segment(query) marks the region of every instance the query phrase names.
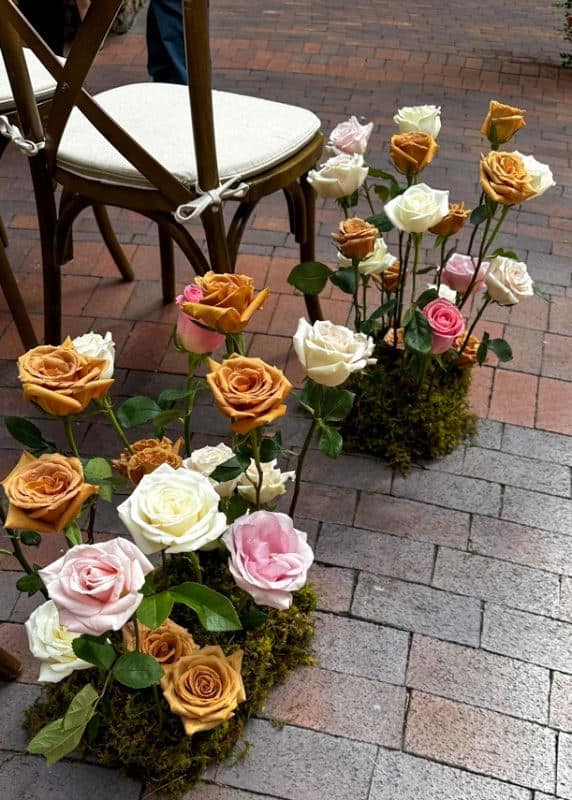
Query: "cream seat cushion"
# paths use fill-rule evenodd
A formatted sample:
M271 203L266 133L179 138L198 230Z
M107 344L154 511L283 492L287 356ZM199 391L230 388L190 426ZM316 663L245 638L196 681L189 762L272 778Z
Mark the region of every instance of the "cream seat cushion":
M221 179L235 175L245 178L278 164L301 149L320 129L320 121L312 112L301 108L253 97L215 91L213 96L217 157ZM168 170L188 186L194 186L197 178L188 88L179 84L143 83L117 87L94 96L94 100L124 129ZM74 109L63 134L57 157L58 166L74 174L108 183L149 189L151 184L105 138L78 109Z
M40 102L50 99L54 93L56 88L57 82L30 49L24 48L24 54L36 100ZM4 61L0 50L0 113L7 114L15 111L15 105L13 96Z

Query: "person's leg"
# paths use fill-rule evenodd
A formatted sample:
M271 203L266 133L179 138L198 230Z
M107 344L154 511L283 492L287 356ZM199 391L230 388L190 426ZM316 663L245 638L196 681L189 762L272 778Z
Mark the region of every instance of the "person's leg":
M57 55L62 55L64 47L64 5L63 0L20 0L19 8L39 34Z
M148 10L147 25L148 71L153 80L159 82L186 84L187 80L183 22L181 0L151 0Z

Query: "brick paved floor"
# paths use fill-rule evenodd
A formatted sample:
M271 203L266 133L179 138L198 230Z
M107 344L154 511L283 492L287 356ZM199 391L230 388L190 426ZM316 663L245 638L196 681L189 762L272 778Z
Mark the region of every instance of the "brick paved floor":
M526 107L528 126L519 146L551 164L559 186L515 216L504 241L516 247L540 285L552 295L549 307L537 298L511 310L491 309L487 328L512 342L516 359L501 370L486 366L475 374L472 403L482 418L479 442L401 480L368 458L345 456L325 470L318 453L312 451L299 508L299 525L308 530L317 552L313 578L322 591L316 645L319 667L301 671L272 695L263 714L249 726L250 758L233 766L221 766L192 795L199 800L486 800L572 800L572 508L569 491L572 462L572 268L571 169L572 74L559 69L558 13L547 2L487 0L469 7L465 0L400 5L388 2L222 0L212 3L216 86L306 105L320 114L326 130L349 113L363 114L376 122L372 156L382 156L396 106L431 101L443 105L442 151L428 174L430 184L450 187L457 199L473 200L476 159L483 143L476 131L491 96ZM177 385L185 365L166 346L175 311L160 304L158 253L154 229L145 221L125 212L113 212L114 222L139 277L134 284L120 284L87 213L78 221L76 259L65 267L64 306L66 330L74 336L94 326L112 330L119 349L116 397ZM26 656L22 624L34 604L14 591L15 564L5 557L0 585L0 641L24 656L25 668L19 683L1 687L0 796L8 800L92 798L96 792L127 800L141 797L142 787L109 771L70 760L49 770L37 759L25 755L20 713L37 693L35 664ZM273 289L272 299L252 323L251 349L301 377L291 356L290 337L303 304L290 294L285 277L297 258L279 198L262 203L245 238L240 268ZM22 159L9 153L0 164L0 213L9 224L10 252L36 323L40 322L39 248L31 190ZM97 89L145 78L145 47L141 21L128 37L110 41L100 54L91 85ZM21 402L12 359L21 349L4 305L0 305L0 402L5 413L35 413ZM227 426L204 400L194 421L200 442L216 442ZM338 218L331 206L319 212L318 255L332 259L329 235ZM83 452L112 454L113 441L94 426L84 432ZM299 446L305 425L295 410L284 422L288 441ZM348 316L343 298L334 290L325 303L326 314L341 322ZM17 457L12 442L0 431L2 473ZM48 538L35 560L45 563L57 556L57 541ZM104 521L107 533L121 532L112 508ZM181 285L188 274L181 259L178 274Z

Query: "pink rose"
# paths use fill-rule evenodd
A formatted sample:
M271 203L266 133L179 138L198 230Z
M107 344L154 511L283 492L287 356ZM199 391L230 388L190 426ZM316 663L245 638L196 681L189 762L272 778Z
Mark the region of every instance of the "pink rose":
M290 517L279 512L257 511L236 520L222 538L230 552L229 568L238 586L253 597L255 603L283 610L289 608L292 602L292 592L304 586L309 568L313 561L313 552L306 540L306 533L296 530Z
M441 277L442 281L455 291L462 293L466 292L474 274L477 264L477 259L466 255L455 253L449 259L443 269ZM473 285L473 291L478 291L484 288L484 276L489 266L488 262L484 262L480 265L478 275Z
M183 293L178 295L176 298L176 303L179 307L184 302L201 302L203 295L201 288L195 284L190 284L184 287Z
M351 155L356 154L363 155L366 151L370 135L373 129L373 122L366 125L361 125L355 115L351 117L347 120L337 125L331 133L329 138L328 145L335 153L340 154L345 153Z
M198 323L182 311L179 311L176 330L177 342L188 352L196 354L201 354L212 353L225 342L225 336Z
M98 636L110 630L119 630L133 614L144 597L139 591L145 581L145 575L153 570L153 565L133 543L121 538L92 545L78 545L67 551L65 555L39 572L51 599L58 609L60 623L73 632Z
M451 347L455 339L465 328L464 318L455 304L443 298L438 298L428 303L422 310L429 322L433 335L433 344L430 353L437 354L443 353Z

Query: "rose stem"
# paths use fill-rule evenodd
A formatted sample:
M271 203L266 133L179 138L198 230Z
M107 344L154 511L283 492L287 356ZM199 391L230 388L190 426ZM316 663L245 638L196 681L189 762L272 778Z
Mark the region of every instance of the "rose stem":
M94 528L96 512L96 501L90 506L89 515L88 525L86 533L88 544L94 544Z
M9 528L5 528L7 534L11 542L15 557L27 574L35 574L35 572L30 565L22 551L19 532ZM42 584L41 592L47 600L49 596L46 589ZM2 512L3 521L4 523L4 516Z
M367 292L369 280L367 276L362 276L362 289L363 311L363 316L364 322L367 318Z
M486 238L494 213L487 221L481 244L477 266L462 301L458 307L461 309L470 295L477 278L478 273L487 251L490 247L498 234L511 206L504 205L500 217L487 242Z
M367 179L364 182L363 187L365 196L372 214L375 215L375 209L372 202L370 191Z
M475 318L469 329L461 347L458 354L459 359L464 351L472 333L481 317L485 309L491 301L490 297L486 297L481 307L475 316Z
M474 225L472 233L469 242L467 253L470 258L471 253L478 227L482 223L477 223L479 224ZM479 204L479 208L483 204L484 196L484 191L482 191L480 197Z
M295 512L301 485L301 478L303 465L312 439L320 417L320 408L323 390L321 385L316 385L316 401L313 418L299 455L297 464L293 497L289 509L289 515L293 520Z
M260 445L258 435L259 431L255 429L250 434L250 438L252 450L258 476L258 480L256 486L256 506L258 510L260 507L260 495L263 482L263 472L260 461Z
M396 323L401 322L403 307L403 301L408 263L410 255L411 247L412 234L409 234L405 250L404 262L401 268L399 279L397 295L397 309L395 331L395 341L397 341L397 328L400 326Z
M358 267L360 259L354 258L353 257L352 262L354 274L355 289L353 295L353 305L355 314L354 321L354 325L356 332L359 332L361 322L361 318L358 295L359 289L359 280L360 276Z
M340 204L343 210L345 219L348 219L349 217L348 209L344 202L346 198L343 198L340 200Z
M135 638L135 647L136 651L140 652L140 633L137 619L135 613L132 618L133 622Z
M119 438L130 454L133 455L133 450L124 430L115 413L111 402L108 395L106 395L101 402L100 406L111 422Z
M194 572L195 570L196 578L198 583L203 583L202 576L202 568L200 562L199 555L195 552L189 552L189 557L193 566Z
M445 251L447 243L449 237L444 237L441 245L440 264L440 268L437 274L437 289L439 289L441 285L442 276L442 272L444 268L445 264Z
M189 457L191 453L191 441L192 437L191 428L191 417L194 406L194 403L199 387L198 381L195 380L194 374L198 366L202 363L204 356L201 354L188 353L187 393L184 423L184 435L186 456Z
M158 713L159 729L159 733L161 733L163 728L164 718L157 687L154 683L152 687L153 690L154 698Z
M415 297L416 283L417 272L419 256L419 251L422 238L422 234L413 234L414 250L414 261L412 275L412 284L411 299L411 303L413 303Z
M403 240L404 234L401 230L398 237L399 269L398 279L397 283L395 297L395 305L393 314L394 336L393 349L397 351L397 331L399 326L398 313L399 285L401 275L401 271L403 267Z
M63 417L63 422L66 435L70 448L73 454L77 458L79 458L79 452L75 440L73 432L73 415L68 415Z
M162 567L166 574L167 568L167 561L166 554L164 549L160 550L162 562Z

